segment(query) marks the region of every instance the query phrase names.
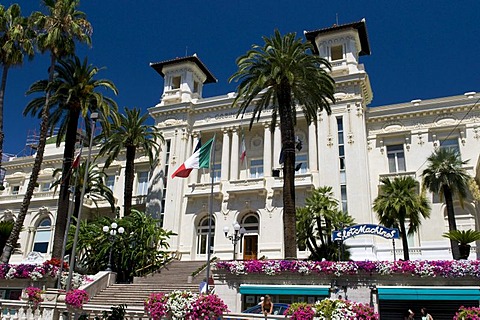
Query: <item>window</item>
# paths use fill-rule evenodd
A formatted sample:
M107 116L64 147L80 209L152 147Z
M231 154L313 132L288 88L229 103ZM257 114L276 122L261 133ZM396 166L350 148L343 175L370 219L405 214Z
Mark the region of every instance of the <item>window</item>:
M251 159L250 162L250 178L260 178L264 176L263 165L263 159Z
M340 181L341 197L342 211L347 212L347 185L346 170L345 155L344 134L344 130L343 117L337 117L337 125L338 145L339 157Z
M331 46L331 59L332 61L336 60L340 60L343 59L343 46L341 45Z
M295 172L298 174L306 173L307 172L308 158L306 153L301 153L303 154L298 154L296 155L295 166Z
M16 185L17 186L12 186L12 195L17 195L19 194L20 186Z
M452 139L440 140L440 148L443 149L456 152L456 153L460 153L459 145L458 143L458 139L456 138Z
M137 195L147 195L148 191L148 186L149 172L140 172L139 171L138 176Z
M221 179L221 163L215 163L213 166L214 182L219 182ZM210 178L211 180L211 175Z
M251 214L244 218L241 224L245 229L246 231L246 233L258 233L259 231L259 224L257 215Z
M204 217L199 224L197 231L197 254L206 254L207 252L207 244L209 225L209 217ZM215 223L213 219L211 219L211 230L210 245L212 249L213 247L214 241L215 227Z
M115 176L113 175L108 175L106 178L106 182L105 182L107 187L113 192L115 183Z
M194 82L193 93L198 93L199 87L199 82L195 81Z
M165 161L165 168L164 173L163 186L161 204L161 209L160 226L163 226L163 214L165 213L166 195L167 185L169 173L169 165L171 149L171 140L169 139L170 140L166 140L165 144L166 146Z
M180 76L176 76L172 78L172 89L179 89L180 87L181 82L181 78Z
M46 192L50 191L51 183L49 182L45 182L47 183L42 183L41 186L41 192Z
M47 253L50 240L51 232L51 220L48 218L43 218L45 219L41 220L37 228L35 235L33 247L32 251L34 251L42 253Z
M392 173L398 172L402 172L406 171L405 160L405 156L404 152L403 145L399 144L400 145L393 145L387 146L387 155L389 167L389 172Z

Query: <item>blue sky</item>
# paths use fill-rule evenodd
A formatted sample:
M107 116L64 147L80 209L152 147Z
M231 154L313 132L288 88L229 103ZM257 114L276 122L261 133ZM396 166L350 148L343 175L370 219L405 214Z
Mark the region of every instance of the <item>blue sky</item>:
M287 1L281 0L269 1L231 0L221 1L103 0L99 1L83 0L79 9L86 13L94 28L92 48L79 46L76 54L82 58L86 56L92 64L104 68L98 76L114 81L120 91L116 99L119 107L140 107L145 111L159 102L163 87L163 79L149 66L149 62L157 62L196 53L217 78L219 83L205 86L204 97L219 95L235 91L235 83L228 84L228 78L236 69L235 60L254 44L262 44L262 35L270 36L277 27L282 33L295 32L303 38L303 32L328 27L336 22L336 14L340 24L358 21L365 17L372 54L361 59L370 77L374 96L371 106L461 94L470 91L479 91L480 63L480 42L478 38L480 15L480 2L475 0L455 1L361 1ZM25 92L33 81L47 78L48 57L39 54L30 62L10 70L5 99L5 152L22 155L28 131L38 128L38 120L22 116L22 110L31 98L25 96ZM19 3L25 16L36 10L42 10L39 0L3 0L2 4L7 6L14 2Z

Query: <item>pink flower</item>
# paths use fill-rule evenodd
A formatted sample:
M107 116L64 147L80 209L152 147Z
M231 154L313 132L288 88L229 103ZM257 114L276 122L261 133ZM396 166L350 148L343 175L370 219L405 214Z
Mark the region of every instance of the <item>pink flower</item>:
M80 289L75 289L67 292L66 295L65 302L67 306L76 309L80 309L82 308L84 303L88 302L89 298L89 297L88 293L84 290Z

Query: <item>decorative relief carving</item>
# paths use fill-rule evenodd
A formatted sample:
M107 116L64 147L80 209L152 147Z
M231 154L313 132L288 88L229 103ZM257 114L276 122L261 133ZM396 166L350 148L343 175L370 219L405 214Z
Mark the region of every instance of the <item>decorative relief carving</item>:
M437 127L447 126L451 125L455 125L458 121L455 116L450 113L448 113L446 114L441 116L437 118L434 122Z
M372 150L372 144L371 140L368 140L367 143L367 150L370 151Z
M417 136L418 144L422 146L425 142L423 140L423 135L420 133L419 132Z
M351 132L350 131L347 135L347 141L349 144L353 144L354 142L354 134Z
M356 115L359 117L363 116L364 111L360 103L356 103Z
M473 132L474 132L474 136L473 137L478 140L479 138L480 140L480 132L479 127L474 127Z
M386 124L383 129L384 132L396 132L401 131L404 129L404 125L402 123L398 122L390 122Z
M329 147L333 146L333 139L332 135L328 135L327 138L327 146L329 146Z

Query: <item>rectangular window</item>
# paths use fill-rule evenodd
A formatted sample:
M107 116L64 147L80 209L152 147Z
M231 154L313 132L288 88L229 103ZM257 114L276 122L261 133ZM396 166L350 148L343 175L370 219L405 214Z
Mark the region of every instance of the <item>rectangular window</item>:
M219 182L221 179L221 163L216 163L213 165L214 181L215 182Z
M263 159L251 159L250 162L250 173L249 177L252 178L260 178L264 176L263 165Z
M347 212L347 185L346 168L345 155L344 134L344 130L343 117L338 117L337 120L338 149L339 155L340 182L341 198L342 211Z
M339 60L343 59L343 46L341 45L331 46L331 59L332 61Z
M460 153L459 143L458 142L458 138L453 138L455 139L451 139L441 140L440 143L440 148L443 149L456 152L456 153Z
M19 194L20 186L16 185L18 186L12 186L12 195L17 195Z
M195 81L194 82L193 93L197 93L199 88L199 82Z
M295 166L295 172L298 174L307 173L308 157L306 153L302 153L304 154L298 154L296 155Z
M137 195L147 195L148 190L148 186L149 172L139 172L138 174Z
M110 176L107 176L106 181L106 185L113 193L115 182L115 176L113 175L108 175Z
M164 173L163 186L161 203L160 218L160 226L163 226L163 216L165 212L166 196L168 176L169 176L169 167L171 148L171 141L169 138L165 143L166 147L165 158L165 166Z
M45 182L47 183L42 183L41 186L41 192L46 192L50 191L51 183L49 182Z
M51 232L50 230L37 230L35 236L35 238L33 247L33 251L39 252L42 253L47 253Z
M341 185L341 195L342 211L345 212L348 210L347 201L347 186L345 185Z
M390 173L401 172L406 172L405 157L403 146L404 145L398 144L400 145L393 145L387 146L387 155L389 167L389 171Z
M179 89L180 87L181 82L181 78L180 76L176 76L172 78L172 89Z

